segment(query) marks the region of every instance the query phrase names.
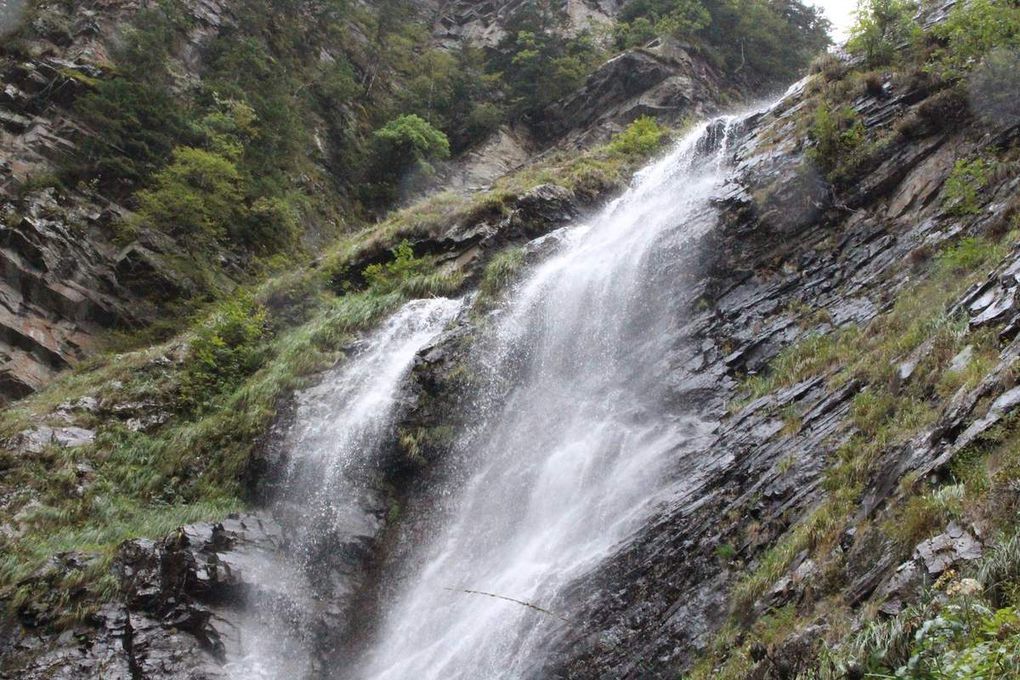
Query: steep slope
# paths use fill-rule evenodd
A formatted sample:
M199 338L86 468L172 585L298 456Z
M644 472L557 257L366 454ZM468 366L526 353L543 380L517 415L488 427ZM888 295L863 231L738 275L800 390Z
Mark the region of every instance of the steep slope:
M301 260L295 238L312 247L365 218L359 202L387 202L392 190L371 177L372 131L398 111L445 117L456 146L470 148L506 117L487 93L475 48L494 49L506 33L506 22L527 9L526 2L478 7L471 3L370 3L357 9L344 3L303 3L297 12L268 3L246 5L220 0L198 4L172 3L159 7L131 2L25 3L20 24L5 27L0 148L4 235L2 396L7 400L30 393L93 352L106 328L133 329L149 325L169 308L187 309L258 277L273 252ZM639 115L661 113L672 120L711 108L731 85L696 58L635 55L650 75L614 92L620 73L609 66L569 104L540 118L554 121L535 136L526 124L496 134L510 150L496 144L441 173L453 183L478 188L570 134L591 134L601 142ZM172 150L184 147L212 151L237 167L244 208L210 236L182 226L180 209L167 224L147 218L137 190L160 184L159 169L172 165ZM589 16L607 23L618 8L569 1L563 8L567 35L586 30ZM592 46L579 69L591 69L602 53ZM641 96L672 78L669 95ZM435 34L422 29L435 17ZM451 20L464 29L451 34ZM217 161L202 155L192 163Z

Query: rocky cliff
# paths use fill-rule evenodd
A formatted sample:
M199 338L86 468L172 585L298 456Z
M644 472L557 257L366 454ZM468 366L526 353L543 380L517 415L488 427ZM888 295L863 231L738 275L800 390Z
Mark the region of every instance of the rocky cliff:
M186 241L146 229L132 237L122 227L137 206L132 196L108 187L60 182L60 173L87 154L83 147L97 134L77 104L100 82L119 74L114 53L148 4L135 2L97 3L32 3L23 8L25 25L16 33L9 32L0 67L4 88L0 103L0 176L4 266L0 395L7 400L35 392L59 372L89 356L109 329L131 330L148 325L169 304L185 308L252 279L251 255L222 250L209 262L197 262ZM669 121L704 114L718 103L724 79L702 59L678 47L629 52L608 62L591 76L585 87L540 115L541 125L518 124L498 131L442 171L449 185L476 189L521 166L538 153L567 140L577 148L603 141L640 115L655 115ZM231 2L190 3L178 17L167 61L176 96L186 101L208 76L210 53L217 41L234 34L245 21ZM505 25L522 3L412 3L411 21L421 26L434 21L431 41L452 53L469 46L492 49L506 36ZM298 180L338 203L348 202L343 169L329 151L352 134L348 127L363 114L340 103L346 123L338 124L317 113L305 123L312 131L305 153L317 167L292 171L319 175ZM399 76L357 56L370 48L366 27L348 21L348 44L323 44L312 66L347 57L365 87L385 90L400 86ZM568 33L610 22L618 8L616 3L566 2ZM319 212L304 218L305 237L314 241L336 230L337 217ZM369 111L383 106L370 101L358 105ZM308 33L316 33L315 18L308 16Z

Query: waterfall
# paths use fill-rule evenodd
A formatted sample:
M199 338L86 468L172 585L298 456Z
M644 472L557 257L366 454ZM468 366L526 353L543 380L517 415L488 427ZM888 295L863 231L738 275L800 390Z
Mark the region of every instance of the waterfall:
M462 307L463 301L439 298L409 302L362 342L363 346L353 359L327 375L319 385L298 394L293 426L287 435L284 448L288 453L288 465L274 513L288 529L288 555L259 555L244 566L249 579L259 584L260 594L254 613L243 618L239 633L241 648L227 670L235 680L301 678L309 675L322 619L337 616L328 600L329 584L313 583L315 573L331 555L342 550L345 537L374 533L374 527L361 527L356 524L377 522L364 508L373 506L374 489L365 481L379 465L379 447L388 439L402 384L418 352L439 335Z
M393 577L393 596L384 600L381 627L352 677L397 680L521 678L528 675L550 626L566 625L558 596L564 587L592 570L643 523L670 490L669 467L689 441L705 433L706 425L667 406L667 377L682 310L670 293L671 264L715 223L712 196L723 183L732 120L722 119L697 127L665 157L639 173L629 191L591 220L565 229L558 252L532 270L508 297L507 307L474 351L486 386L479 391L451 463L446 487L432 490L434 497L446 499L432 520L432 530Z

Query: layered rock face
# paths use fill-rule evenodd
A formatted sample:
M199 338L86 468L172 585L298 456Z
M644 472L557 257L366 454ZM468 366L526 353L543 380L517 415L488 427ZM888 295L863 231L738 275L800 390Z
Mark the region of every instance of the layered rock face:
M89 90L88 81L101 76L111 65L107 50L117 33L143 5L129 1L108 3L75 3L72 7L40 2L32 19L41 37L27 49L34 57L3 56L0 61L3 91L0 95L0 259L4 264L0 278L0 401L5 403L43 388L53 376L89 355L97 346L97 337L112 328L135 328L151 321L154 301L172 299L188 292L187 285L160 261L167 253L178 253L180 248L165 238L158 247L138 241L126 248L117 239L116 227L126 213L125 209L93 189L35 189L31 183L56 171L62 162L78 153L82 142L90 133L73 114L74 101ZM222 25L223 3L210 2L195 7L196 27L188 48L196 50L204 32Z
M949 308L966 314L971 332L986 328L999 335L1001 352L985 379L952 395L935 420L905 444L886 447L872 466L854 521L872 525L866 530L848 528L821 567L805 550L792 558L786 572L751 599L734 599L732 588L745 574L731 564L758 566L761 556L835 493L824 483L836 456L858 432L855 397L874 389L857 380L841 383L825 372L743 403L733 401L745 374L761 372L780 352L801 340L847 327L861 327L890 310L897 296L916 284L918 266L942 243L965 234L999 233L1010 220L1020 179L1007 175L990 186L979 210L965 218L945 214L941 193L956 160L988 146L1006 150L1020 134L1015 122L967 119L967 125L914 127L913 137L899 136L870 161L868 174L836 195L802 163L805 141L794 131L795 119L809 97L797 91L766 113L746 120L748 130L735 149L740 164L732 186L720 200L723 224L704 243L705 270L697 285L699 301L681 335L689 339L672 376L677 402L719 422L704 449L677 462L677 487L683 491L634 542L568 596L579 610L554 646L559 650L537 675L548 677L667 677L692 663L732 614L747 622L789 604L810 612L822 593L836 592L855 608L868 604L892 615L917 597L919 586L980 557L987 527L948 525L943 533L905 553L873 527L898 515L898 502L933 480L946 478L950 460L1014 411L1018 389L1006 374L1017 358L1015 279L1020 253L1014 245L981 283L963 293ZM751 677L790 677L814 666L827 626L844 624L820 611L815 629L762 653ZM880 130L924 110L927 92L888 82L853 102L869 130ZM896 364L898 386L909 384L918 365L936 351L929 341ZM962 368L971 360L966 350L952 360Z

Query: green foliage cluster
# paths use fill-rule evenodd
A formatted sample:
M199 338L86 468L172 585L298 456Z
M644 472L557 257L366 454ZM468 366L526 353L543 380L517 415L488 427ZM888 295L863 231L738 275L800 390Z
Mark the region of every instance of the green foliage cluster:
M626 129L614 136L607 147L610 153L632 156L646 157L660 148L668 137L668 130L657 123L655 119L649 116L641 116L633 121Z
M689 38L712 23L712 16L701 0L635 0L626 5L621 13L622 22L616 27L616 39L619 47L626 48L640 46L652 38L669 35L680 38Z
M370 175L376 194L372 199L379 204L390 204L398 197L397 190L402 182L405 187L423 184L434 175L433 161L447 159L450 155L450 144L446 135L417 114L405 114L393 119L373 133L374 150Z
M989 183L990 163L984 158L979 157L969 160L960 158L955 164L952 172L946 182L943 192L943 205L946 212L951 215L962 216L977 214L980 210L979 193Z
M776 83L787 80L807 65L815 55L829 44L828 23L818 9L799 0L778 0L774 2L759 2L755 0L635 0L626 4L621 11L621 21L615 29L615 40L618 47L625 48L643 45L655 37L668 35L697 45L725 71L755 85Z
M848 185L882 162L902 142L948 129L972 116L1005 127L1020 119L1016 90L1017 50L1020 45L1020 8L1008 0L984 0L955 3L945 20L924 30L915 19L917 4L908 0L865 0L860 7L847 49L859 59L842 64L831 59L816 62L821 76L811 83L820 103L813 108L814 118L808 122L808 133L815 145L808 155L835 188ZM916 92L926 97L915 109L891 125L879 123L867 130L851 102L860 95L884 99L890 86ZM960 161L942 198L948 214L969 215L990 168L978 161Z
M867 677L891 677L924 680L931 678L969 679L973 678L1002 679L1015 677L1015 670L1020 662L1020 616L1014 590L1020 585L1020 543L1017 533L1000 535L996 544L965 577L950 569L922 592L920 601L887 620L870 621L836 646L823 650L820 677L826 679L844 677L850 672ZM1003 597L1004 590L1012 594Z
M207 321L199 327L190 345L180 385L180 401L189 410L202 410L208 408L213 400L225 390L235 387L261 364L262 341L266 332L267 312L252 296L242 293L234 298L221 302Z
M152 188L138 193L139 216L144 223L175 235L199 239L203 242L225 238L230 227L239 221L243 195L241 176L236 166L230 160L209 151L188 147L178 147L174 152L172 162L153 177Z
M362 275L368 285L377 290L386 293L398 290L414 278L425 274L431 270L431 263L424 259L415 257L412 247L408 241L404 240L393 249L393 259L389 262L369 265L363 271Z
M507 35L501 40L494 55L487 63L487 72L497 75L507 93L510 114L516 117L533 115L545 106L579 87L587 76L606 56L589 30L574 36L564 36L566 15L561 8L548 1L529 2L513 15L507 25Z
M169 159L175 145L195 141L179 101L162 87L123 77L97 81L93 90L77 100L75 106L88 128L95 132L84 140L82 148L82 162L71 170L73 176L97 178L106 189L117 195L127 192L141 184Z
M994 50L1013 51L1020 47L1020 6L1010 0L969 0L957 4L944 22L934 28L934 34L946 44L935 56L936 62L946 76L962 74L979 63Z
M956 3L945 20L935 25L927 37L915 20L919 4L911 0L862 0L847 48L850 52L863 58L868 68L899 62L921 62L926 69L948 79L959 78L981 64L988 55L998 50L1016 50L1020 43L1020 8L1011 0L972 0Z
M851 36L846 47L851 53L860 54L865 58L867 64L872 67L888 64L893 60L898 48L915 36L917 27L913 20L918 7L913 0L861 0L857 14L857 19L851 30Z
M817 106L809 133L809 138L815 143L808 156L825 172L832 173L865 139L865 131L863 123L853 108L846 106L835 109L824 99Z

